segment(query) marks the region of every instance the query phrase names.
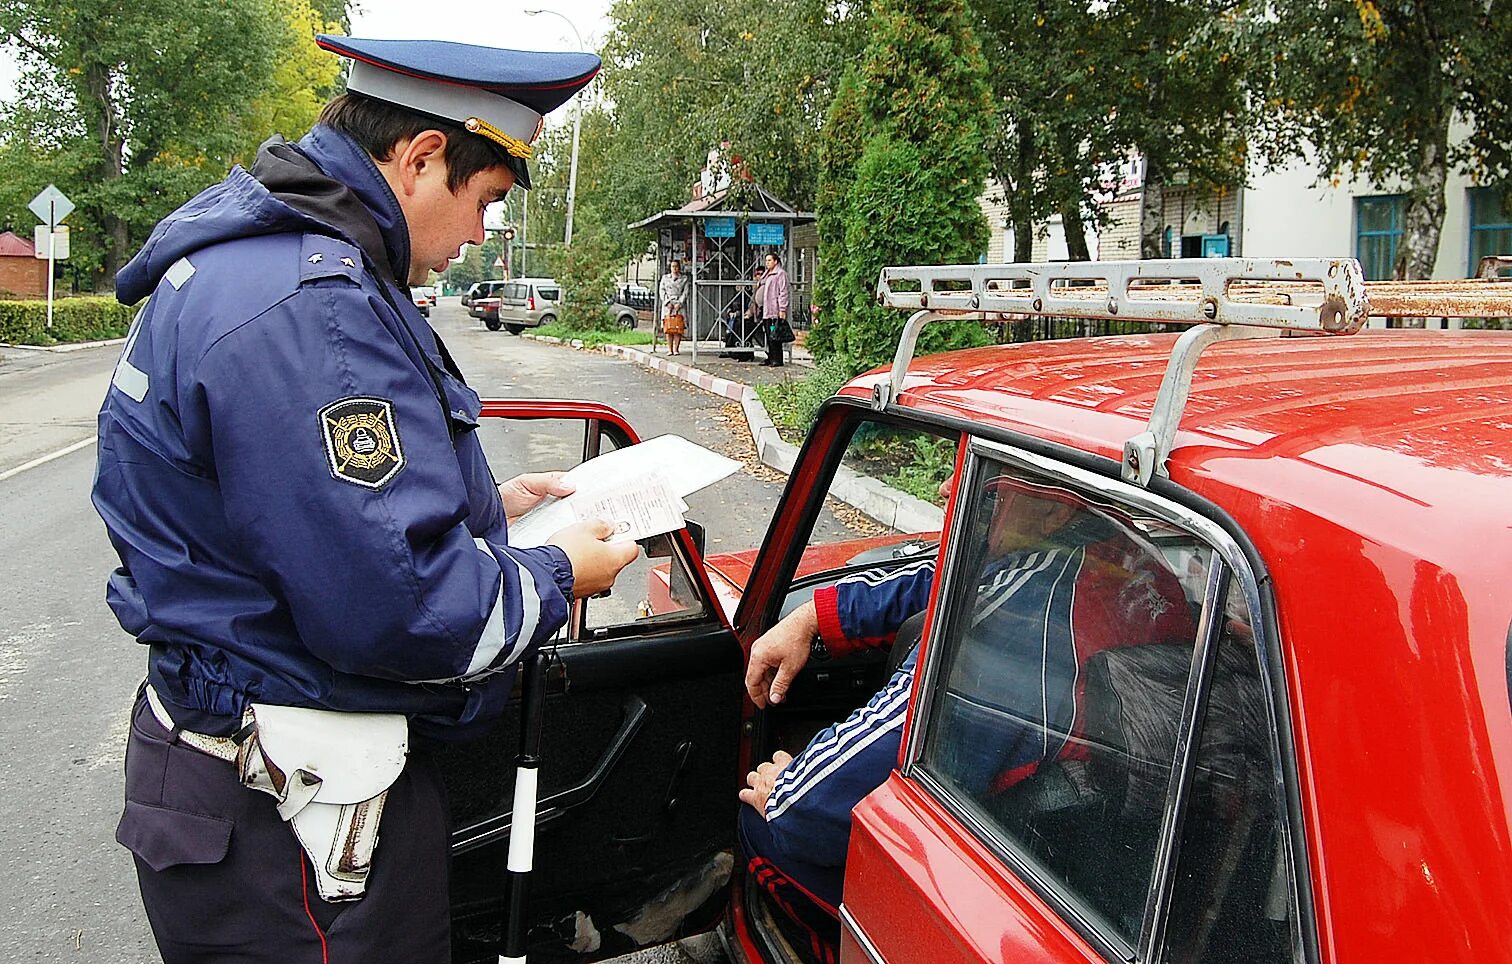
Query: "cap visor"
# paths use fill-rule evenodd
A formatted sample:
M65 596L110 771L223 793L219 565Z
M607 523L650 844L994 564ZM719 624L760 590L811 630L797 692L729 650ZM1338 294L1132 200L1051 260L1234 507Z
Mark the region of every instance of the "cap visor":
M528 164L526 159L507 155L507 162L508 166L515 176L515 184L526 190L530 190L532 186Z

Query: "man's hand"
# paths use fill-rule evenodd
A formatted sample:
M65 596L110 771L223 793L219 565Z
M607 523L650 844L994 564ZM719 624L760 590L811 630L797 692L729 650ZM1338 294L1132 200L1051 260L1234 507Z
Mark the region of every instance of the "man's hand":
M791 755L783 751L777 751L770 762L761 763L757 769L749 772L746 777L747 787L739 792L739 799L754 808L764 816L766 803L773 790L777 778L794 759Z
M605 541L613 532L613 526L601 520L589 520L571 525L554 534L546 543L561 548L568 556L574 576L573 594L575 598L584 598L595 595L611 587L620 572L636 558L640 547L633 541L610 543Z
M498 489L505 511L507 522L512 523L536 506L547 496L568 496L576 490L571 483L561 481L564 473L560 471L523 474L499 485Z
M813 601L809 600L759 637L752 646L745 677L745 686L752 701L759 707L782 702L792 681L808 661L811 642L818 634L818 617Z

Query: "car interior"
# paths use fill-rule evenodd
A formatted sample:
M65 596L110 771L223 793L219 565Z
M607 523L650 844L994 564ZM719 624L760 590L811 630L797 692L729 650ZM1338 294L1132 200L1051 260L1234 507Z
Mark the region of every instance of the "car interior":
M1086 659L1081 671L1084 711L1079 726L1052 734L1069 749L1046 762L1026 780L986 794L973 794L940 780L957 802L996 830L994 843L1067 898L1074 910L1137 947L1143 924L1155 850L1165 814L1181 714L1193 661L1193 640L1105 648ZM1224 632L1218 637L1196 763L1191 780L1172 904L1166 919L1163 960L1173 962L1217 960L1266 963L1292 960L1291 903L1266 700L1247 611L1231 592ZM783 705L765 710L759 759L779 748L798 755L815 733L846 716L881 687L922 634L922 612L902 625L890 650L868 650L804 668ZM938 551L937 534L897 534L896 542L857 553L841 567L795 580L782 608L783 615L809 599L817 588L859 571L899 566ZM1142 534L1153 555L1180 581L1194 616L1200 613L1210 551L1176 528L1141 518ZM749 907L765 925L768 952L776 959L811 962L816 958L755 886L746 888ZM1046 730L1054 725L1029 713L1002 726ZM968 542L983 531L980 514L962 531ZM946 690L939 706L971 697ZM927 754L921 765L937 773L945 767Z

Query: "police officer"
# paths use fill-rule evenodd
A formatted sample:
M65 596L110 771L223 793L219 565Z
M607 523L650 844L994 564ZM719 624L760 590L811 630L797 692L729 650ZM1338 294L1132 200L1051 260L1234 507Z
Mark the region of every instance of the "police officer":
M318 37L320 46L353 60L347 93L331 103L302 141L268 140L250 171L239 168L165 219L116 280L121 302L148 300L133 326L99 416L98 471L92 495L122 564L109 580L108 600L123 627L149 648L147 681L134 709L126 763L126 807L116 837L134 853L147 914L165 961L443 961L449 959L448 822L442 787L424 745L477 730L502 714L517 662L563 626L571 599L603 591L635 556L635 545L606 544L607 524L580 523L533 550L510 547L506 523L560 485L551 474L526 475L496 487L475 433L481 403L404 290L483 237L482 210L517 184L528 188L531 146L546 115L589 82L600 66L594 55L529 53L449 43Z

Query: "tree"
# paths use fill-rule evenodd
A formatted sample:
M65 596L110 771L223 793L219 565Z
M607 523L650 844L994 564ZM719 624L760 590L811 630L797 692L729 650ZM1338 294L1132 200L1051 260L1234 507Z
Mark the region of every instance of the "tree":
M0 111L0 193L8 219L20 219L17 205L50 180L76 200L74 254L91 268L96 286L113 275L157 220L217 178L271 131L255 129L270 122L295 124L309 115L308 83L331 84L330 75L311 69L307 49L313 20L307 0L252 0L231 4L210 0L140 0L126 5L109 0L74 0L66 4L16 0L0 0L0 28L23 65L16 99Z
M1111 65L1121 54L1108 20L1077 0L1000 0L978 3L979 32L988 61L996 122L988 127L987 148L995 180L1001 185L1014 233L1013 261L1029 262L1035 226L1060 213L1071 260L1088 260L1083 222L1098 217L1093 197L1105 166L1120 159L1129 149L1114 131L1115 106L1108 88Z
M605 182L605 210L622 224L604 223L611 234L623 233L623 223L686 202L709 150L727 141L758 182L788 202L806 210L814 201L820 127L836 84L859 47L857 7L834 0L775 0L757 5L728 0L617 0L610 12L612 28L604 44L604 89L613 106L617 130L607 151L613 178Z
M1504 60L1512 40L1512 6L1504 0L1436 0L1431 5L1413 0L1276 0L1251 12L1250 25L1255 48L1262 54L1255 84L1264 101L1260 137L1266 158L1277 163L1311 152L1326 178L1361 176L1378 185L1404 184L1406 199L1394 276L1423 279L1433 273L1445 209L1445 187L1449 170L1456 169L1482 179L1506 178L1512 134L1512 101ZM1450 126L1457 118L1468 125L1464 141L1451 144Z
M608 306L614 291L617 262L612 241L601 225L589 222L581 233L576 233L573 244L560 252L555 269L555 276L562 286L561 322L570 329L608 331L614 329L615 319Z
M821 244L829 243L820 256L821 312L810 342L818 354L850 357L858 370L890 360L905 318L900 311L876 306L874 292L881 269L888 265L974 262L986 246L987 228L977 201L986 173L983 127L991 112L985 65L962 0L873 0L866 51L831 108L824 138L819 215ZM925 330L918 343L922 352L985 342L984 330L972 323L937 324Z
M1178 172L1184 184L1208 191L1237 187L1244 182L1248 153L1249 110L1245 69L1242 0L1117 0L1097 15L1106 21L1102 43L1109 46L1104 88L1112 97L1112 145L1141 153L1145 162L1141 210L1141 257L1164 257L1164 189Z

